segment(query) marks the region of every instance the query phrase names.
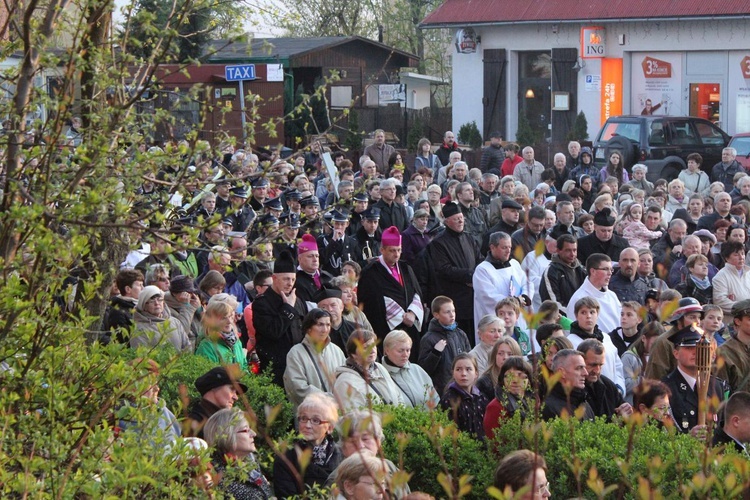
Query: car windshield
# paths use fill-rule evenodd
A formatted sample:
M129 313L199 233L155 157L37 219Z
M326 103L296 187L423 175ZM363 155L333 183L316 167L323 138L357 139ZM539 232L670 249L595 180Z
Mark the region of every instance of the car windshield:
M699 134L704 145L723 145L725 140L724 136L718 128L709 123L699 122L695 122L695 126Z
M729 145L737 150L737 155L747 157L750 153L750 136L746 137L735 137Z

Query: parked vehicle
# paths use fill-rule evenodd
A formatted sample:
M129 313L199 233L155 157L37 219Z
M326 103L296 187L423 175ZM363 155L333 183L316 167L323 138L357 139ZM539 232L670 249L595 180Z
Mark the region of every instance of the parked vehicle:
M721 161L721 150L729 144L730 136L708 120L695 117L684 117L631 115L612 117L607 120L594 141L594 161L597 166L605 166L611 151L617 150L622 153L628 170L637 162L648 166L647 180L654 181L661 178L669 180L677 178L681 170L686 169L686 158L691 153L699 153L703 158L702 169L710 173L712 166Z
M737 152L736 160L747 170L750 171L750 132L746 132L734 135L729 143L729 147L735 148Z

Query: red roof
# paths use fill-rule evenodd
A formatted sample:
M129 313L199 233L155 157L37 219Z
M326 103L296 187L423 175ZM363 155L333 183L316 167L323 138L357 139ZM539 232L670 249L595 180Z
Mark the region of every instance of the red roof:
M664 0L657 2L650 0L556 0L549 1L490 0L445 0L443 4L427 16L422 22L421 27L464 26L475 24L512 24L519 23L580 21L587 22L603 20L712 17L729 17L750 16L750 4L745 0Z

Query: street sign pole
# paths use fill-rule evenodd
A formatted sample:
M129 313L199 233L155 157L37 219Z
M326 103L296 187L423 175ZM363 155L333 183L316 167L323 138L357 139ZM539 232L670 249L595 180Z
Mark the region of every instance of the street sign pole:
M242 132L243 142L243 148L247 148L245 143L247 138L246 127L245 99L244 90L243 80L238 80L238 87L240 99L241 119Z

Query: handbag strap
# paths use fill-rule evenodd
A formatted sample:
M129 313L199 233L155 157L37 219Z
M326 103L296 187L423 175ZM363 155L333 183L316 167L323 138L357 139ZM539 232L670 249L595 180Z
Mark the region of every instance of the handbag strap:
M313 366L314 366L319 378L322 388L324 392L329 392L329 391L325 383L317 361L310 350L309 350L308 346L303 343L302 345L305 349L312 362Z

